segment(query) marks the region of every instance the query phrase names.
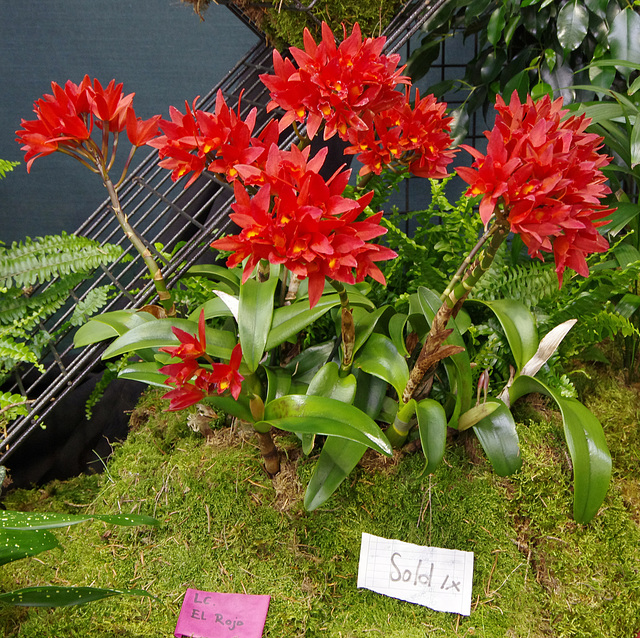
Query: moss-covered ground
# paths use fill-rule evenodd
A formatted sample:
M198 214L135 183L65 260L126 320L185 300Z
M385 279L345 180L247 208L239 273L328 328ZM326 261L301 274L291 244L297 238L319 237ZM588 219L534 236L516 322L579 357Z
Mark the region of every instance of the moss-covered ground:
M640 628L640 446L638 440L639 393L608 372L592 382L585 401L603 423L614 461L613 483L601 511L589 525L578 525L571 519L571 472L559 418L542 403L526 403L517 409L524 465L519 473L506 479L494 475L473 438L451 442L444 462L432 477L422 475L419 455L409 455L385 466L373 462L360 467L323 508L308 514L300 507L303 488L311 473L314 459L297 458L297 445L286 436L277 440L289 456L283 473L274 483L262 472L255 444L246 433L220 426L208 440L186 427L185 415L163 413L153 392L149 393L134 414L132 435L116 450L103 475L85 476L37 489L11 492L4 503L11 509L96 513L137 512L157 517L160 527L118 528L96 522L55 530L63 547L1 568L0 589L6 590L37 584L83 585L147 589L158 600L121 596L83 606L59 609L7 608L0 611L0 626L6 638L86 638L172 636L185 589L268 594L272 597L264 634L268 638L319 637L354 638L415 638L433 636L635 638ZM356 588L361 532L415 543L475 552L471 616L465 617L435 611Z

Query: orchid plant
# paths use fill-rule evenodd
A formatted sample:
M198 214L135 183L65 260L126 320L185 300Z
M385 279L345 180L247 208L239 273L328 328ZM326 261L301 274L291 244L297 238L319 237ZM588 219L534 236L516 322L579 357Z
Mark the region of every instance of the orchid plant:
M215 296L183 319L132 310L106 313L90 320L75 335L76 347L115 338L103 354L105 358L136 354L143 360L126 365L120 376L167 388L168 410L181 410L204 400L255 428L268 474L279 471L279 455L271 434L273 428L296 433L306 454L323 443L303 504L311 511L326 501L369 449L388 456L409 441L418 441L426 459L426 472L433 472L444 457L447 431L473 428L495 470L502 476L516 471L521 465L517 430L509 405L527 392L543 392L559 403L574 469L574 518L586 523L598 512L608 487L612 464L600 422L577 401L563 397L535 377L570 326L563 325L540 341L531 311L517 301L484 302L500 321L513 352L513 378L497 397L487 396L488 379L483 374L476 394L464 337L469 318L463 307L509 233L519 234L533 258L552 252L560 285L566 267L588 276L587 256L609 246L598 230L610 211L602 201L610 193L601 170L610 160L599 152L603 139L585 132L589 119L567 115L560 100L521 101L515 92L508 103L498 96L496 122L488 137L487 153L462 145L473 157L473 165L456 171L469 185L467 196L478 199L483 231L444 291L422 288L395 306L376 307L368 297L368 278L385 283L380 265L397 255L377 239L386 234L381 211L371 210L373 192L366 189L382 174L438 179L445 177L455 155L446 105L414 90L396 55L384 55L385 38L363 38L358 25L338 43L326 24L319 43L306 31L303 49L291 48L289 57L273 52L274 73L260 76L271 95L268 111L281 113L256 132L257 110L243 118L218 94L214 112L204 112L185 102L185 111L171 107L169 120L136 121L126 97L115 98L113 82L102 107L100 84L85 79L79 88L70 83L35 104L38 119L17 132L30 160L58 149L68 153L105 177L106 141L100 146L89 141L90 124L96 120L104 136L127 126L144 128L145 136L131 140L157 148L161 165L188 186L206 170L234 187L233 219L240 232L214 240L212 246L226 255L226 266L198 267L214 281ZM311 153L311 142L336 136L344 143L345 164L354 155L362 165L356 185L344 165L327 177L322 174L328 148ZM302 335L329 312L336 324L335 338L303 348ZM284 149L279 146L281 135L293 129L298 143ZM439 402L430 396L434 384L440 385ZM117 184L111 202L118 216Z

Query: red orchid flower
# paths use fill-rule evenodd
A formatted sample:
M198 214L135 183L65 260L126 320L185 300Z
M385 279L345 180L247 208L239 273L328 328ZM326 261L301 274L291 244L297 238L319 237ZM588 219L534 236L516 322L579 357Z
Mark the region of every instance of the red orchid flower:
M160 351L168 353L173 357L182 359L184 361L194 360L206 354L206 343L205 324L204 309L202 309L200 315L198 325L198 335L192 335L183 330L176 327L172 327L172 332L180 342L180 346L169 346L160 348Z
M552 101L547 95L535 103L530 96L523 105L515 91L508 105L498 95L496 106L498 113L494 128L485 134L488 138L487 153L483 154L468 146L462 145L475 158L472 167L458 167L457 172L470 186L468 195L481 195L480 215L486 227L498 206L502 207L512 231L520 235L531 256L542 258L542 252L553 252L560 285L564 271L568 267L583 275L589 274L586 257L590 253L606 251L609 242L596 230L605 223L604 218L612 211L600 202L610 192L601 169L609 163L610 158L598 152L602 145L603 138L585 131L591 121L583 116L565 118L567 111L562 109L562 98Z
M213 367L212 379L217 386L217 393L222 394L228 390L234 399L237 400L241 391L241 384L244 378L238 371L240 365L242 360L242 350L239 343L234 348L232 352L229 364L216 363Z

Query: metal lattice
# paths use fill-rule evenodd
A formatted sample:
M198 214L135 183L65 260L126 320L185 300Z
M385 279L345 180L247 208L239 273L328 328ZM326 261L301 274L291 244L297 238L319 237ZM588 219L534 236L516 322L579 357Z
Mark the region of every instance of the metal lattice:
M119 190L121 204L131 224L152 250L158 241L168 253L175 252L170 264L162 270L169 287L193 265L210 253L209 245L215 236L224 232L231 225L228 217L233 199L233 189L205 173L185 191L183 181L171 182L170 171L157 167L157 154L154 150L132 171ZM31 400L29 415L14 420L2 441L0 463L4 463L11 455L47 417L52 408L78 385L98 364L105 346L100 344L80 349L73 349L71 335L63 333L50 347L42 362L45 368L44 375L34 367L20 366L15 370L15 382L10 390L24 394ZM101 311L140 307L154 297L154 289L141 258L128 244L106 200L75 233L102 243L108 242L122 246L124 252L117 262L98 271L96 275L76 288L62 310L40 328L54 334L71 316L76 303L97 287L112 284L118 292ZM263 118L270 98L258 75L272 72L272 50L263 39L196 105L198 109L214 111L216 94L220 90L230 105L237 103L241 95L241 114L244 118L255 105ZM434 2L410 0L386 29L386 53L400 52L422 25L446 0ZM236 7L228 6L255 31L257 26ZM285 147L291 144L292 138L281 141Z

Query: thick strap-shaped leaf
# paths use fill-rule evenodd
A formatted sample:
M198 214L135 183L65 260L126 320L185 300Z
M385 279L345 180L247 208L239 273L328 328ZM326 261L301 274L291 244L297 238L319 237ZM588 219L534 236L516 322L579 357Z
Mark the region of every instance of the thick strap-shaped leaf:
M539 343L537 329L534 317L526 306L519 301L507 299L501 299L493 301L478 301L489 308L493 312L503 328L514 358L518 372L522 369L523 365L535 355Z
M287 364L284 369L288 370L291 374L293 380L308 384L318 371L330 358L335 347L335 342L331 341L312 346L304 350Z
M444 409L436 400L426 398L416 403L416 414L421 444L426 461L425 472L428 474L433 473L442 460L445 451L447 424L447 417Z
M124 526L149 525L158 526L159 522L150 516L133 514L127 515L83 515L52 513L42 513L11 511L0 511L0 528L16 530L39 530L56 528L68 526L91 520L99 520L106 523Z
M270 350L297 334L325 314L332 308L340 304L340 299L338 295L324 295L312 309L307 300L302 301L278 308L274 311L271 326L266 345L266 350Z
M507 476L519 470L522 464L519 446L519 440L514 419L509 409L501 400L491 398L491 402L500 404L489 415L479 421L473 426L475 433L496 473L500 476Z
M74 336L74 347L81 347L123 335L134 327L156 320L150 313L127 310L119 310L117 311L107 312L92 318L78 329Z
M282 368L276 367L262 366L262 368L265 372L267 377L267 392L265 402L265 404L275 399L288 394L291 386L291 377L290 373Z
M146 361L129 364L118 372L118 378L126 379L145 383L152 386L164 388L168 391L169 387L164 383L168 376L159 372L160 363L154 362L148 362Z
M158 319L138 326L130 330L117 339L108 347L103 355L104 359L142 350L148 348L157 348L178 345L179 342L171 330L174 326L190 334L198 334L198 323L184 319ZM207 352L216 358L229 359L235 345L235 338L231 332L206 327Z
M325 442L306 490L304 500L304 508L311 511L324 504L356 466L367 449L366 445L336 437L329 436ZM378 417L387 389L387 383L383 380L358 370L356 394L353 404L364 412L373 419Z
M238 321L239 340L242 347L243 359L252 373L256 370L264 354L271 325L274 308L274 296L278 280L276 272L272 272L269 280L262 282L250 278L241 286Z
M57 539L52 533L44 530L4 529L0 529L0 565L2 565L27 557L36 555L59 546Z
M232 293L236 294L239 293L241 273L241 269L230 269L226 267L213 264L201 264L190 267L187 272L187 276L198 276L207 278L213 281L223 282L229 288Z
M398 351L391 339L379 333L373 333L369 338L354 360L354 366L368 373L384 380L393 386L399 396L401 396L409 378L409 370L405 359Z
M304 395L289 395L272 401L265 408L264 420L276 428L297 433L311 433L336 436L366 445L379 452L388 456L392 455L391 445L375 422L363 412L355 407L330 398Z
M0 603L18 606L51 607L61 607L88 603L117 595L147 596L154 598L151 594L140 589L126 590L116 590L86 587L39 586L41 587L31 587L0 594Z
M391 318L389 322L389 335L396 348L401 355L408 358L410 355L406 348L404 331L408 321L408 315L400 313L396 313Z
M580 523L587 523L596 515L605 497L610 482L612 462L602 426L597 418L584 406L576 400L563 397L536 378L525 376L518 376L509 391L512 403L523 395L533 392L539 392L555 400L562 414L565 437L573 463L574 485L574 501L573 512L575 520Z
M390 312L390 306L386 305L371 311L365 310L358 308L353 308L353 316L355 327L355 340L353 352L354 356L367 342L369 338L375 330L376 326L385 313Z

